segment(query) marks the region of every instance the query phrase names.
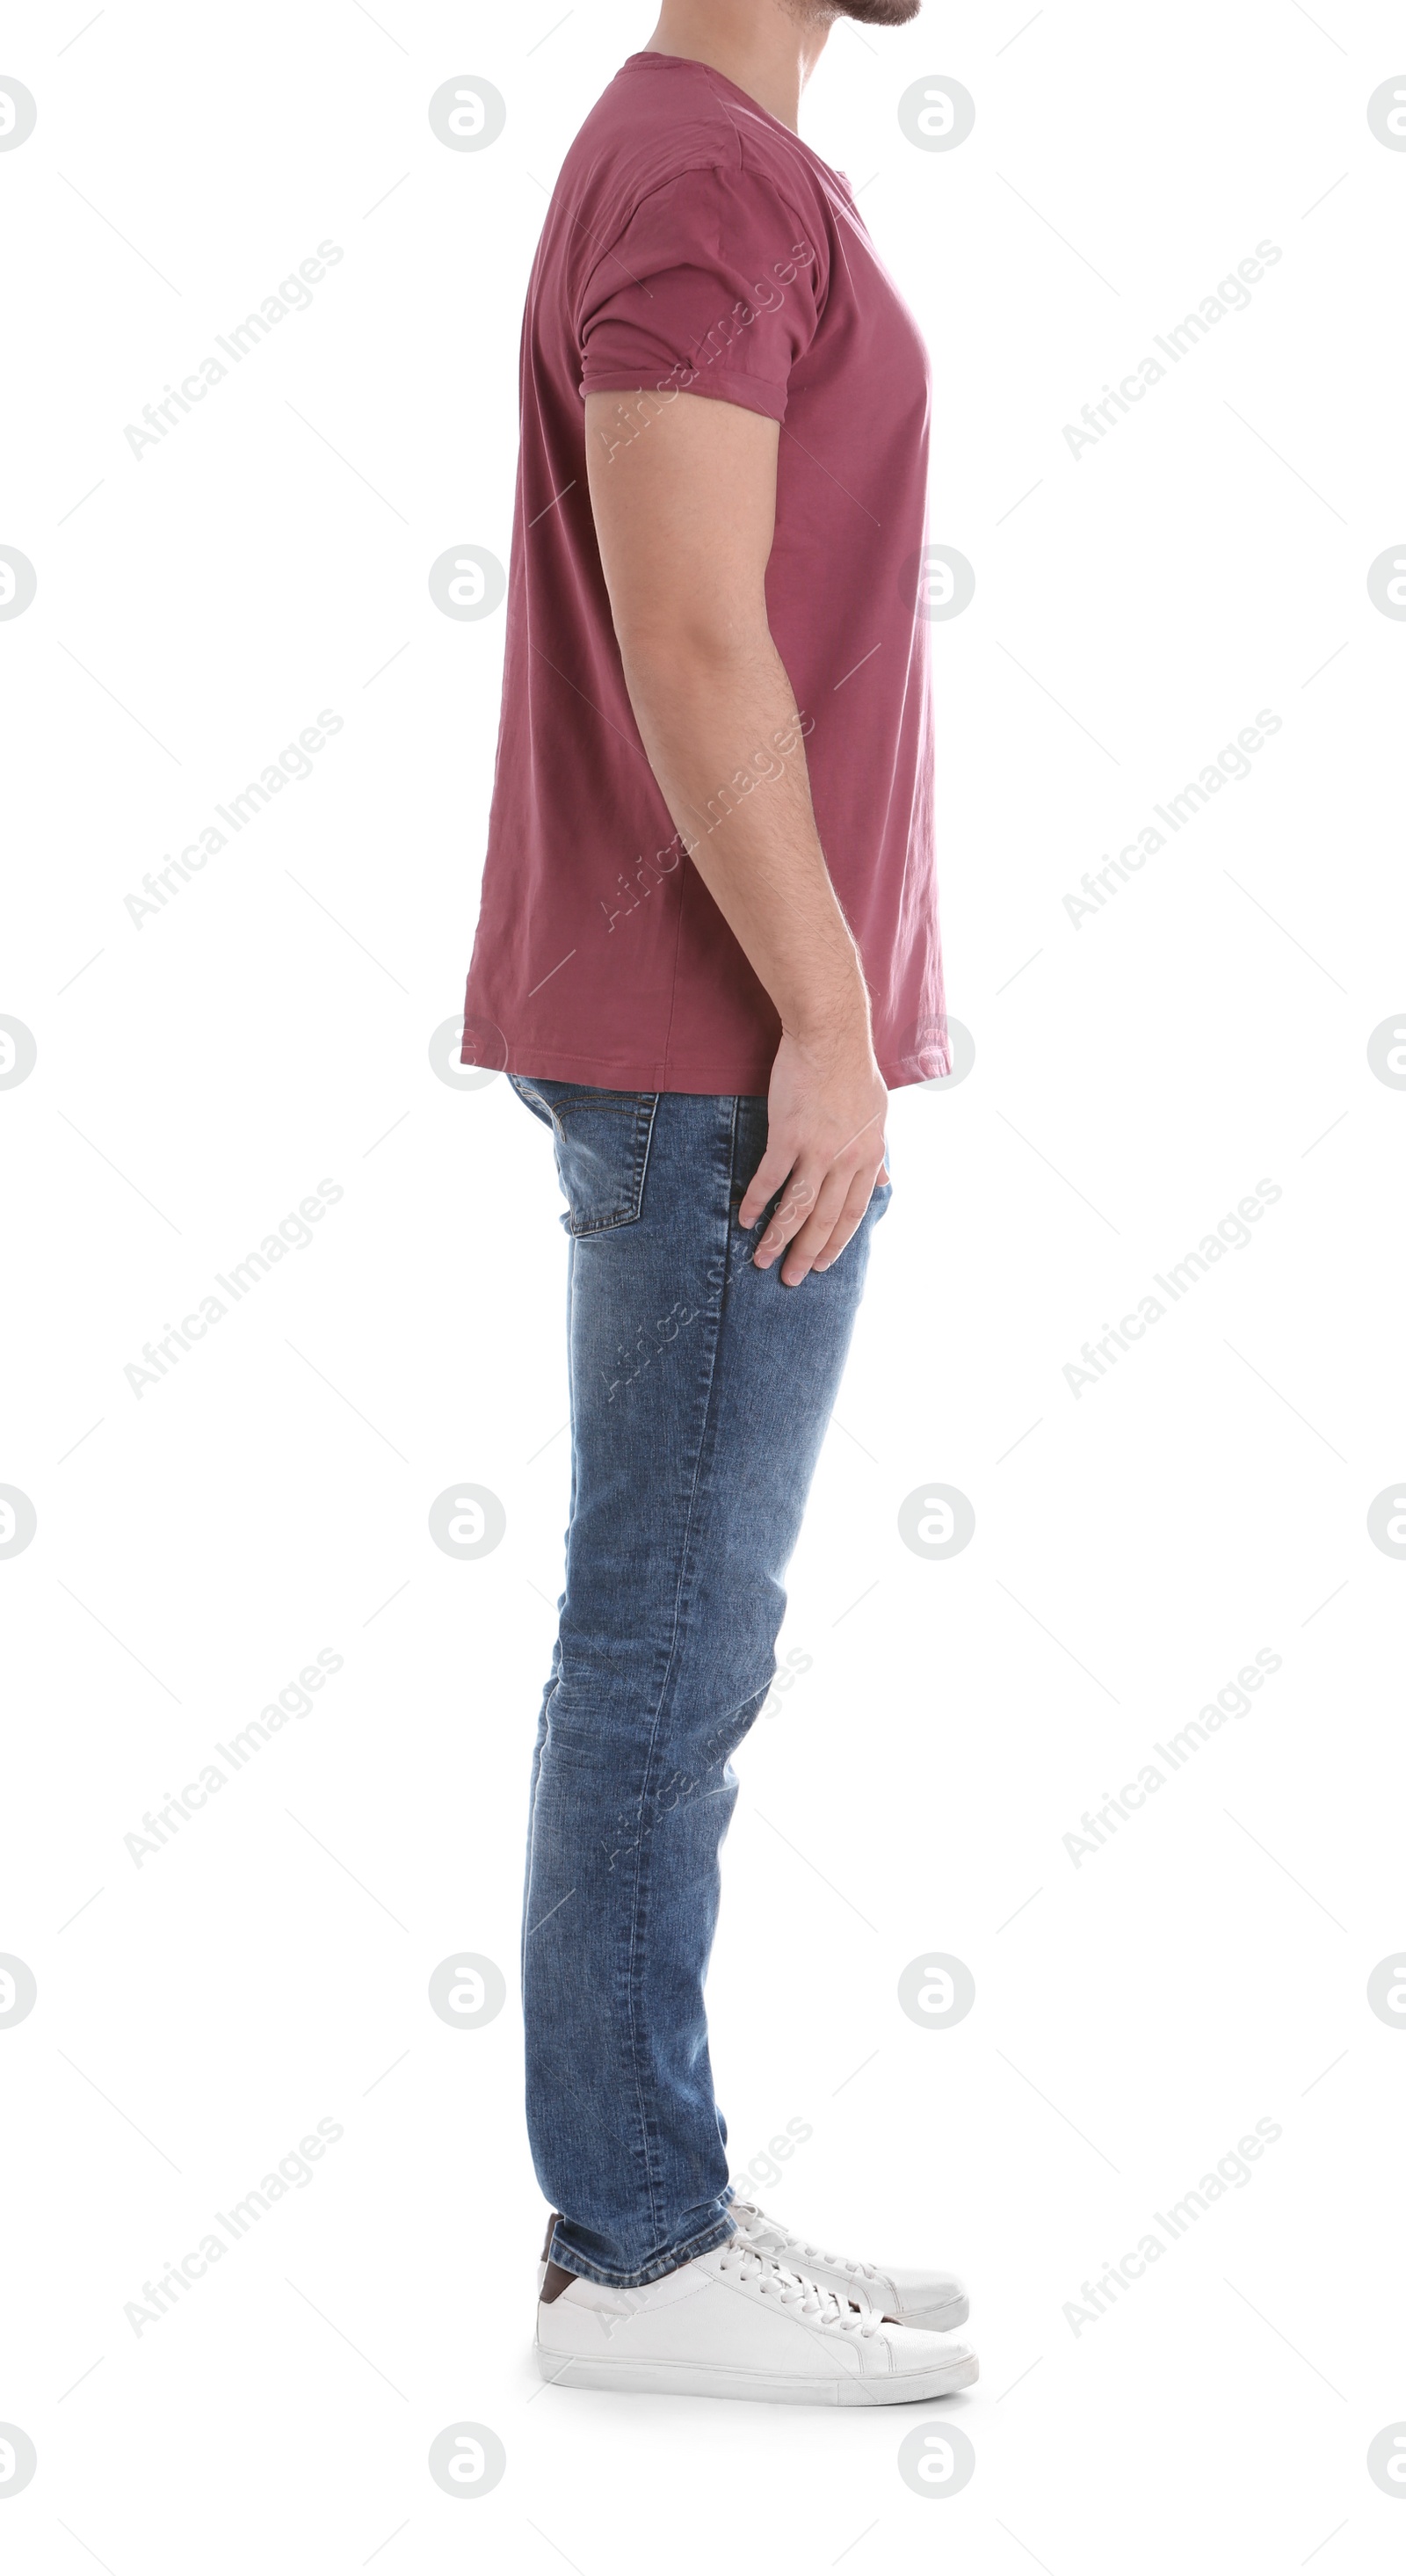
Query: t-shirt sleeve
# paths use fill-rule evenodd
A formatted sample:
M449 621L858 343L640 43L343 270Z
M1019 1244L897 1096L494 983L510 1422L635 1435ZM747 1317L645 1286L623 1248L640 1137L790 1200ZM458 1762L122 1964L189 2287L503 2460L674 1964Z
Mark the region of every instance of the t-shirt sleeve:
M791 370L814 336L822 303L822 245L810 239L805 221L769 182L753 174L711 167L691 170L644 200L615 242L593 267L580 312L581 393L646 389L717 397L784 420Z

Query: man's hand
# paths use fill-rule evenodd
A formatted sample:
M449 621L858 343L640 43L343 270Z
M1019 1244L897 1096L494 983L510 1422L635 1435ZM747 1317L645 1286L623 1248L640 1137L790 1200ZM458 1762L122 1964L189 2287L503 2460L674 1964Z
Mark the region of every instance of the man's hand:
M756 1266L766 1269L784 1252L781 1279L788 1286L797 1286L812 1268L823 1272L837 1259L862 1220L877 1180L886 1176L884 1136L887 1093L874 1058L865 1020L812 1042L784 1033L768 1085L768 1147L740 1205L739 1220L744 1228L755 1225L778 1190L782 1197L754 1255Z

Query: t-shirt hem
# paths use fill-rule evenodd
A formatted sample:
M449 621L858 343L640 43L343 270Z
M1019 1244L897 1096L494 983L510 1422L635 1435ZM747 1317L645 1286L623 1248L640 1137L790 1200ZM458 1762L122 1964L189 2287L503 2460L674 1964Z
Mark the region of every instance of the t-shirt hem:
M531 1045L526 1048L511 1047L503 1070L520 1078L578 1082L587 1087L626 1091L675 1091L709 1095L766 1096L772 1059L717 1061L683 1065L644 1059L622 1061L595 1056L549 1053Z
M673 391L723 400L783 422L787 406L787 390L736 373L703 377L701 370L694 382L670 385L668 378L654 385L641 384L641 372L597 372L589 369L582 376L578 388L583 401L587 394L615 392L666 395Z
M550 1053L531 1047L510 1047L502 1071L526 1080L569 1081L591 1088L621 1091L674 1092L714 1096L765 1097L768 1091L773 1059L719 1059L686 1064L641 1060L607 1060L598 1056ZM921 1056L878 1060L879 1073L890 1091L947 1075L950 1070L939 1049L929 1049Z

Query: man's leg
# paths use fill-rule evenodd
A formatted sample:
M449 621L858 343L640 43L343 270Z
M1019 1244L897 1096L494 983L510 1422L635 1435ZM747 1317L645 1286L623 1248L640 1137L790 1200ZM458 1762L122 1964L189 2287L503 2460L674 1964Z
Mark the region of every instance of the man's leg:
M574 1485L560 1632L535 1758L523 1955L529 2126L539 2182L559 2216L548 2251L562 2268L622 2287L651 2281L732 2235L723 2126L713 2095L702 1990L719 1902L719 1850L737 1793L729 1758L755 1717L771 1683L787 1566L844 1363L884 1186L839 1262L793 1289L749 1259L759 1234L740 1232L737 1208L766 1143L766 1101L686 1094L617 1094L524 1079L514 1087L551 1122L572 1232L569 1321Z

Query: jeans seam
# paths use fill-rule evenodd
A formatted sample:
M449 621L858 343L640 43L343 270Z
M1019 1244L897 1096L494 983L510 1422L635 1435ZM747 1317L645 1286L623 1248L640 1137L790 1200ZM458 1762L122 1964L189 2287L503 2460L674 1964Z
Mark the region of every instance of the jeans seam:
M528 1815L527 1856L523 1902L522 1925L519 1942L520 1994L525 1997L527 1987L527 1944L529 1937L535 1811L541 1754L545 1744L551 1702L561 1678L561 1621L566 1598L564 1586L557 1603L558 1627L548 1679L539 1713L538 1730L534 1745ZM575 1292L575 1241L569 1239L566 1292L566 1348L571 1350L573 1305ZM578 1472L575 1413L570 1422L569 1510L568 1523L574 1517Z
M677 1662L682 1604L688 1573L697 1499L712 1419L724 1302L720 1297L708 1351L707 1386L676 1584L669 1652L654 1711L641 1775L640 1802L643 1825L664 1710ZM644 1886L646 1835L642 1831L635 1858L631 1910L631 1941L627 1980L627 2000L638 2119L643 2150L651 2224L657 2227L659 2218L654 2149L644 2101L638 1981L638 1955ZM734 1163L737 1101L732 1099L724 1212L724 1259L731 1226L730 1191Z

